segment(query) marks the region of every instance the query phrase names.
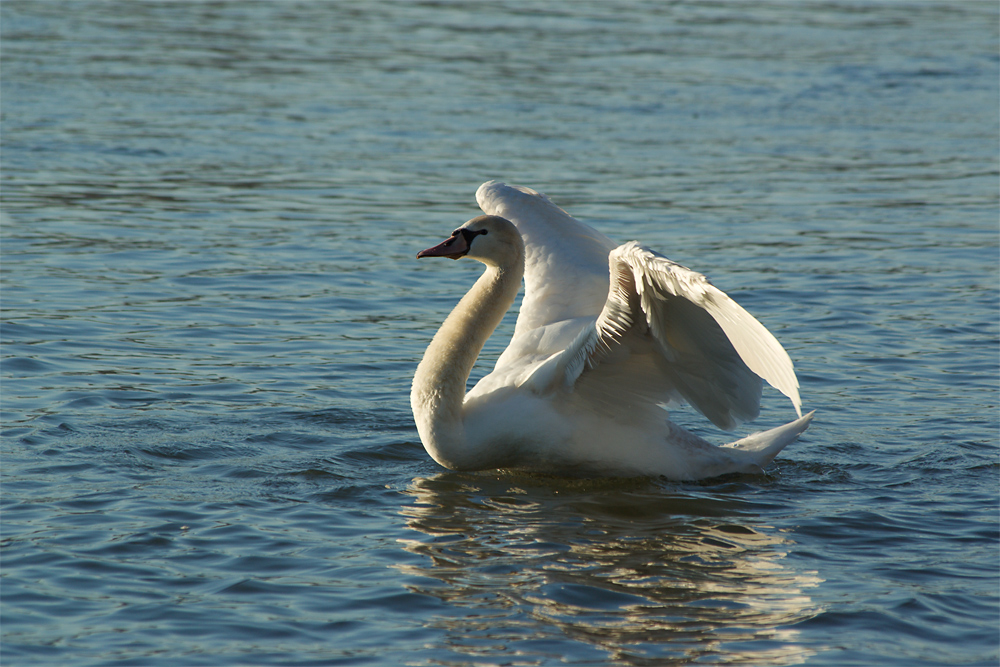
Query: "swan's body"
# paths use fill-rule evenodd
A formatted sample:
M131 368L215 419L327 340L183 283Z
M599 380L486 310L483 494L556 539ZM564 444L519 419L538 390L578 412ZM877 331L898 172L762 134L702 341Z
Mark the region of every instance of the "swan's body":
M467 255L486 264L486 271L450 314L427 349L414 377L411 403L420 437L430 456L447 468L463 470L514 468L554 472L665 476L672 479L697 479L729 473L758 471L808 427L812 414L801 417L798 385L789 356L761 324L701 276L633 242L617 247L609 238L575 219L532 190L490 181L479 188L477 199L486 215L470 220L443 243L418 255L458 258ZM757 417L763 378L789 397L800 417L796 421L718 448L667 420L663 405L686 400L723 429ZM466 382L481 349L515 299L523 276L525 291L512 340L490 373L466 394Z

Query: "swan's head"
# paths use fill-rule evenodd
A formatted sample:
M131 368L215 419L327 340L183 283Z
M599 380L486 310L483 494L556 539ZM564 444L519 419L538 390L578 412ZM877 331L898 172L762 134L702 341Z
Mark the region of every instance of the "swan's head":
M455 260L467 256L489 265L502 266L515 262L523 256L524 246L520 233L510 221L498 216L484 215L471 219L453 232L450 238L439 244L418 253L416 258L429 257L448 257Z

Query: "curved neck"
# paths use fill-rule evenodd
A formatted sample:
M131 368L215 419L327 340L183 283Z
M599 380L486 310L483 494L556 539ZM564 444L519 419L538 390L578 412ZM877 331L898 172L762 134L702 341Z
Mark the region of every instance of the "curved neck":
M510 267L489 266L449 315L430 343L415 373L411 393L411 405L420 437L428 453L440 464L451 469L474 468L475 452L470 451L463 426L463 407L466 385L473 366L484 345L512 304L519 288L524 269L523 252Z

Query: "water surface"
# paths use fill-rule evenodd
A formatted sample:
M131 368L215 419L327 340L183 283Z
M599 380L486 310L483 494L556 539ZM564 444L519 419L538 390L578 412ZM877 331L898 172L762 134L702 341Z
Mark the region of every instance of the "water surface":
M629 665L715 663L750 665L994 665L998 659L998 9L990 2L658 3L292 3L25 2L3 1L2 34L2 659L10 665ZM586 480L445 472L422 451L407 404L410 377L430 337L480 269L471 262L415 262L414 255L475 214L474 190L493 177L541 189L572 213L622 242L635 238L706 274L774 331L796 361L805 407L819 411L813 427L763 474L681 484L657 480ZM785 422L794 414L785 399L768 389L761 418L736 435ZM473 379L487 372L513 328L513 313L489 343ZM716 443L731 438L686 409L674 416Z

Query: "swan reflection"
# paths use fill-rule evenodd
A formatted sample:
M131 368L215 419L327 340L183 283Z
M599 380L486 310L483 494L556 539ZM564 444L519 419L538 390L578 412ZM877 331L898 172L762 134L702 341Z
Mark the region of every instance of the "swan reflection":
M753 522L753 503L720 492L717 485L704 494L695 486L676 491L645 480L575 480L503 475L446 473L414 480L406 492L414 501L402 511L415 537L401 541L408 551L425 558L396 567L409 576L413 590L476 611L464 615L437 618L456 657L525 652L534 655L564 651L567 637L580 649L571 661L604 660L622 664L723 658L727 663L797 665L815 652L798 645L794 623L813 617L819 610L807 592L821 582L814 571L800 571L785 562L787 540L776 530Z

